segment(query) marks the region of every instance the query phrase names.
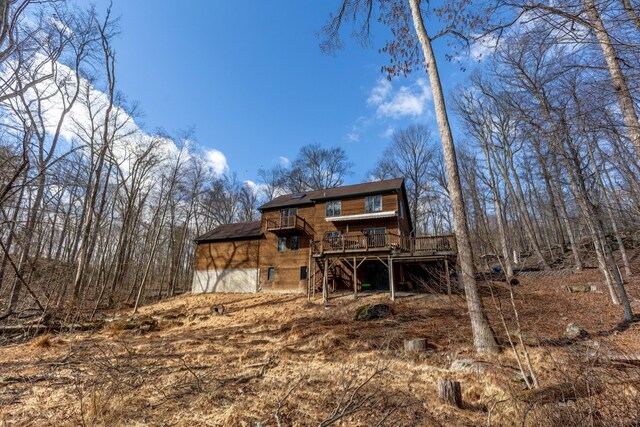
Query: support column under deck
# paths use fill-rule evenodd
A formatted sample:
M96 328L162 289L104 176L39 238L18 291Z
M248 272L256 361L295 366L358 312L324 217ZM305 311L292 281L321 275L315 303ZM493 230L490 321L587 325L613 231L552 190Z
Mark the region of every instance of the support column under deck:
M328 260L326 257L324 261L323 283L323 304L327 305L328 299Z
M393 261L391 256L388 256L388 261L389 283L391 300L395 302L395 286L394 282L393 265Z
M449 269L448 260L446 257L444 260L445 271L447 287L447 292L448 296L451 296L451 285Z
M357 260L355 256L353 258L353 283L354 299L358 300L357 299Z

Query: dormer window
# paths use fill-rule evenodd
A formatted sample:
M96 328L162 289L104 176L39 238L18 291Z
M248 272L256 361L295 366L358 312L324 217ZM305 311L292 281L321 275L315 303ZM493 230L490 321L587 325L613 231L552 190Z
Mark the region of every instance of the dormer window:
M326 217L330 217L339 216L341 215L341 201L339 200L337 201L330 201L326 203Z
M380 212L382 211L382 196L380 195L375 195L373 196L367 196L365 199L365 212L367 213Z

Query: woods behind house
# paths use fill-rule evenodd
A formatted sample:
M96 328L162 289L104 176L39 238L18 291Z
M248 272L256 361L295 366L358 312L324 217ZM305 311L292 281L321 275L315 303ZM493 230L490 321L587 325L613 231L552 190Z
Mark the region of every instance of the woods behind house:
M259 182L241 182L228 168L221 153L200 147L193 132L145 130L138 109L118 88L118 59L113 44L119 30L117 19L107 11L65 2L3 1L0 37L0 224L0 317L9 320L46 313L68 318L89 318L106 308L151 301L188 290L192 279L193 238L221 224L256 219L256 207L278 195L339 186L356 173L344 149L303 142L295 160L259 170ZM624 284L633 273L627 251L640 243L640 159L637 135L640 27L636 8L623 2L586 2L580 5L559 3L554 5L502 4L511 14L526 18L520 25L484 21L466 32L468 41L498 45L486 53L481 70L470 74L468 83L446 96L456 128L457 158L475 263L481 271L501 264L510 275L518 268L599 268L612 302L623 304L626 319L631 315ZM454 231L449 181L437 129L418 124L396 131L378 162L367 172L370 179L404 177L416 234L438 234ZM407 9L389 9L385 2L380 13L407 13ZM385 69L393 74L403 71L397 67Z

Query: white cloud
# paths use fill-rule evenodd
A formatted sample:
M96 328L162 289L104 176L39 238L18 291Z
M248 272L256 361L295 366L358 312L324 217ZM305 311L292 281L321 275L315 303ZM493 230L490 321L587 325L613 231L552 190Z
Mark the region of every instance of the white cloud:
M349 142L358 142L360 141L360 137L357 133L353 132L347 134L347 138Z
M245 182L244 180L244 185L252 190L253 193L257 195L261 194L266 190L267 186L266 184L261 183L257 183L251 180L246 180Z
M388 126L386 130L381 133L380 136L384 138L389 138L393 135L394 131L394 129L392 126Z
M212 170L215 175L220 176L222 175L229 169L225 155L221 151L214 149L206 149L205 152L205 159L207 164Z
M492 34L487 35L476 39L470 48L469 57L477 61L480 61L486 58L496 47L498 42L497 37Z
M291 164L290 159L284 156L279 156L279 158L278 159L282 167L287 167Z
M173 163L180 154L190 156L198 152L187 149L193 143L183 140L184 146L179 148L172 139L150 134L141 129L125 109L114 106L109 124L110 130L117 129L110 149L124 175L127 176L135 158L151 144L155 144L157 148L156 152L161 160ZM41 101L41 108L45 131L51 135L55 132L61 117L64 105L70 95L74 93L76 81L75 71L63 64L50 61L41 55L36 55L37 63L42 64L34 73L34 79L53 72L57 79L57 84L52 84L51 80L46 80L25 92L24 97L33 104L38 97ZM108 96L85 79L80 78L80 95L63 121L60 130L61 139L69 143L73 141L80 144L88 154L88 143L101 144L99 140L89 141L93 113L93 123L98 124L98 130L93 134L101 137ZM215 175L221 175L229 170L227 160L223 153L215 149L204 150L203 158ZM0 72L0 86L11 87L14 63L8 62ZM18 120L17 116L9 115L4 120L13 121ZM20 106L17 98L5 102Z
M375 87L371 90L367 103L370 105L379 105L387 99L391 93L392 89L392 84L388 79L384 78L380 78L377 83Z
M401 86L395 91L390 82L385 79L379 79L376 85L371 91L366 103L376 108L376 114L381 117L396 119L407 117L417 117L427 113L427 103L432 97L429 85L425 79L418 79L415 83L405 86Z
M73 34L73 32L68 26L58 19L52 16L49 20L56 28L57 29L61 31L64 31L65 34L69 36Z

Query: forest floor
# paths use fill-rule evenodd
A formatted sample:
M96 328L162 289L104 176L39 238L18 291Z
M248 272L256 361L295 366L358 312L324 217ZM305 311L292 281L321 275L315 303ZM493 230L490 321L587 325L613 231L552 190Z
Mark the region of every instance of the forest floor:
M508 286L501 282L483 283L484 302L503 349L501 355L475 355L466 304L462 296L418 295L400 297L394 304L381 294L363 296L357 301L347 295L332 299L326 309L318 299L310 303L301 295L249 295L229 294L185 295L142 308L135 318L126 320L127 312L98 331L43 335L28 342L0 347L0 425L60 426L65 425L261 426L320 425L368 426L383 425L419 426L442 425L638 425L640 421L640 323L621 324L622 308L611 304L596 269L564 277L523 278L513 290L521 328L518 335ZM523 337L540 390L527 393L503 325L507 324L515 341ZM462 409L438 403L436 381L443 376L461 382L464 405ZM354 321L353 316L358 305L384 301L392 306L392 316L382 320ZM426 338L429 348L425 354L406 355L403 350L404 338ZM636 313L640 312L640 281L632 279L627 287ZM565 330L571 322L583 327L589 335L575 339L564 339ZM566 284L598 285L603 292L568 293ZM224 314L213 315L210 307L224 304Z

